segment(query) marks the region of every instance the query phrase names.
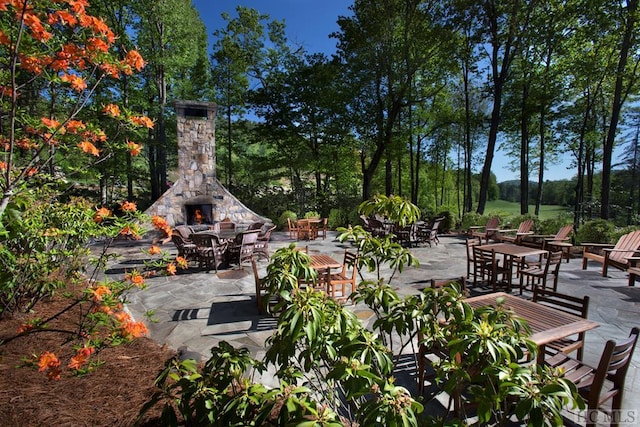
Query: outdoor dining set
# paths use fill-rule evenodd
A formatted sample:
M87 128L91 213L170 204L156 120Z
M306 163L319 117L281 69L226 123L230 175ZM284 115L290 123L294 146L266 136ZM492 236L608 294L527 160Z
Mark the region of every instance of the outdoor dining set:
M256 222L249 225L245 230L241 230L235 223L228 221L221 221L202 231L196 231L191 227L184 225L175 227L171 239L178 250L178 255L183 257L189 262L197 262L199 269L213 269L217 272L220 267L233 265L240 267L255 256L259 258L269 259L269 243L272 231L276 229L276 225L267 226L261 222Z

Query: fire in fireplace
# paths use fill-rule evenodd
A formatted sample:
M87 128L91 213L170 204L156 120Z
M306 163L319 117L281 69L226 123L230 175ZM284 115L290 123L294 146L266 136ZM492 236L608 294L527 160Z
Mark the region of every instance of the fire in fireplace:
M213 224L213 204L189 204L185 205L186 211L186 221L187 225L209 224Z

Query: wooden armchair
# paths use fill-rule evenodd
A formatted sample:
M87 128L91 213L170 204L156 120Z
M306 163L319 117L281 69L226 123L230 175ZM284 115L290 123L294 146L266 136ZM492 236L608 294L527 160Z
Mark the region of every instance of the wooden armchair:
M327 288L327 292L329 296L339 302L344 303L347 301L352 292L356 290L356 286L358 267L358 255L349 251L345 251L343 266L341 271L337 273L331 273L328 278L329 282Z
M627 270L629 275L629 281L628 286L634 286L636 280L640 278L640 257L629 257L628 260L629 265Z
M275 230L276 226L275 224L262 234L259 234L257 239L254 245L254 255L259 258L264 258L268 261L270 257L269 250L269 242L271 237L271 233Z
M510 242L515 244L519 244L525 236L533 234L531 230L533 226L534 222L532 219L527 219L529 220L522 221L517 229L504 229L498 230L497 234L497 238L501 241Z
M579 316L585 319L588 317L588 309L590 299L588 295L581 298L572 295L568 295L540 288L534 288L533 301L540 304L560 310L567 313ZM585 332L581 332L575 339L570 337L557 340L545 345L545 350L548 354L552 352L554 354L559 352L567 354L577 351L577 359L581 361L583 358L583 354L585 338Z
M498 229L499 229L500 218L496 216L489 219L485 226L474 226L470 227L470 234L475 237L478 237L486 243L488 243L489 239L496 239Z
M626 377L640 331L639 327L633 327L628 338L618 343L609 339L606 344L597 367L592 367L561 353L545 362L550 366L561 369L565 378L573 382L587 405L586 422L587 427L595 427L598 419L597 412L602 411L609 414L614 421L619 414L614 413L621 409ZM609 409L602 406L606 401L612 401ZM618 425L615 421L610 425Z
M216 235L208 234L196 234L198 233L192 235L193 242L197 248L198 259L199 263L199 268L205 268L209 269L213 267L217 273L219 267L226 262L226 257L227 243L220 243Z
M229 246L228 253L228 258L230 262L235 262L240 269L243 263L252 259L254 254L255 244L258 238L259 230L253 230L251 231L246 231L237 235L233 243Z
M621 236L616 245L593 243L583 243L583 254L582 269L587 270L588 259L602 264L602 276L606 278L609 265L625 272L629 266L628 259L636 254L640 251L640 229Z
M180 232L174 230L171 235L171 239L178 251L178 256L184 257L188 261L194 261L198 259L198 251L197 247L192 240L186 240Z
M289 234L289 238L293 239L298 237L298 229L297 222L293 221L291 218L287 218Z

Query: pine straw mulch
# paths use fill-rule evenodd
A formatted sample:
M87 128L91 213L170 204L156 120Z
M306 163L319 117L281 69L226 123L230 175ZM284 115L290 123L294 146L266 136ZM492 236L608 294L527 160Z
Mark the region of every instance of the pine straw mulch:
M0 345L0 424L15 426L133 426L139 411L156 390L153 383L158 374L175 352L159 345L148 338L139 338L130 343L104 349L97 355L104 364L88 375L81 377L71 375L69 369L64 369L60 380L49 380L44 373L39 373L37 366L24 366L23 359L38 355L45 351L52 351L60 358L61 366L66 366L73 353L72 344L63 345L64 335L46 332L24 336ZM13 336L26 317L20 315L0 320L0 340ZM63 298L55 298L36 306L36 315L43 318L58 311L63 305ZM142 419L141 425L158 425L161 408L157 406ZM58 322L51 324L51 328L73 329L73 318L77 313L70 312Z

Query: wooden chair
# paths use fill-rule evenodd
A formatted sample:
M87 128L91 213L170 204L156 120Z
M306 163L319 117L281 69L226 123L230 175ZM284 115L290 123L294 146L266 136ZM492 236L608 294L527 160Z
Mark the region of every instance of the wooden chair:
M562 226L555 235L526 235L519 243L525 246L538 248L548 250L567 250L566 255L569 260L569 251L572 246L570 242L570 237L574 227L569 223L568 225Z
M218 230L235 230L237 225L228 218L225 218L224 220L217 223L216 225Z
M264 222L253 222L247 227L247 231L256 230L261 230L262 228L265 224Z
M500 221L500 218L496 216L490 218L485 226L474 226L470 227L471 235L479 238L487 243L491 239L495 239L497 235L497 232Z
M258 235L258 237L254 245L254 254L259 258L257 259L264 258L268 261L270 257L269 250L269 242L271 237L271 233L275 230L276 226L274 225L263 233Z
M171 240L177 248L178 252L178 256L184 257L188 261L194 261L198 260L198 249L192 240L186 240L179 231L174 230L171 236Z
M496 292L499 284L498 278L500 277L502 282L507 282L507 292L510 291L509 281L504 278L509 271L505 266L501 266L499 261L496 257L495 251L486 251L482 250L477 246L472 246L473 256L473 273L474 277L473 282L475 286L479 277L482 282L487 281Z
M628 260L629 265L627 270L629 275L628 286L634 286L636 280L640 279L640 257L629 257Z
M579 297L564 294L540 288L534 288L533 301L537 303L557 309L567 313L576 315L586 319L588 315L588 309L590 300L589 296ZM577 360L583 361L583 354L585 338L585 332L581 332L575 339L569 338L560 339L552 342L545 345L545 350L550 354L554 354L560 352L564 354L569 354L577 350Z
M356 285L358 268L358 255L349 251L345 251L342 269L339 273L331 273L329 277L329 282L327 292L329 296L339 302L343 303L347 301L351 293L356 289Z
M437 246L439 242L438 231L440 224L444 218L436 218L433 223L429 226L420 226L416 227L416 240L420 243L428 243L431 248L433 242Z
M530 290L533 291L541 284L543 289L546 289L547 284L547 280L549 276L553 277L553 291L557 291L558 275L560 266L562 262L563 253L560 251L549 253L544 262L531 264L529 267L519 270L520 282L520 295L522 295L522 291L530 286L531 286Z
M517 229L498 230L497 238L501 241L510 242L510 243L519 244L525 236L532 234L531 229L533 227L534 221L531 219L527 219L529 220L522 221Z
M322 235L323 240L327 239L326 238L327 233L328 229L328 218L323 218L318 229L318 235Z
M481 245L481 239L478 237L470 237L466 239L465 246L466 246L467 264L467 273L466 278L470 280L471 274L471 270L474 262L473 251L473 246Z
M209 269L213 267L217 273L219 267L226 261L226 257L227 243L220 243L215 235L209 234L196 234L198 233L192 235L193 241L197 248L199 267L200 269L205 268Z
M630 337L618 343L612 340L607 341L597 367L592 367L560 353L547 361L548 365L561 369L564 377L576 384L578 391L585 401L587 407L586 420L586 427L596 426L599 410L614 416L620 415L615 413L621 409L626 376L640 332L640 328L635 327L631 329ZM602 406L605 402L612 400L610 411ZM613 416L611 426L617 426L619 421Z
M313 231L310 223L308 219L301 219L297 221L297 241L304 240L311 240L313 237Z
M253 258L254 251L256 242L259 234L259 230L254 230L250 231L246 231L237 235L235 240L229 247L228 251L229 255L228 257L230 262L236 263L238 267L242 267L243 263Z
M608 271L608 267L611 266L626 272L629 265L628 258L633 256L640 251L640 229L621 236L615 245L592 243L582 243L583 247L582 269L586 271L588 260L596 261L602 264L602 276L606 278Z
M291 218L287 218L289 234L289 238L293 239L298 237L298 231L297 222L292 221Z

